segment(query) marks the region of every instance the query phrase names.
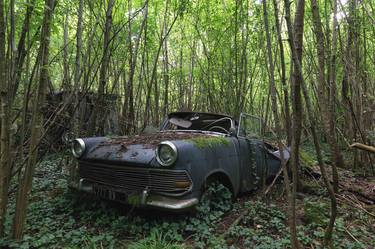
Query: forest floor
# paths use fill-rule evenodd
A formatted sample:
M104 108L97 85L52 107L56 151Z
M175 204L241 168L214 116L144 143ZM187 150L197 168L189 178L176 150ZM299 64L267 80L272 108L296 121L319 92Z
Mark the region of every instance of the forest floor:
M107 201L103 201L71 191L67 186L68 176L62 172L62 156L54 154L46 157L38 166L33 186L28 213L26 230L23 241L16 242L6 238L0 240L0 247L19 248L129 248L133 249L150 248L261 248L290 248L290 240L286 220L286 201L282 183L278 181L266 196L259 193L242 195L231 205L226 196L212 204L203 204L196 213L177 214L165 212L142 210ZM356 191L341 190L339 198L339 211L334 234L334 243L336 248L375 248L375 228L374 205L366 203ZM308 176L304 180L307 191L298 194L298 237L304 248L320 248L329 213L329 200L324 189L321 185L321 180ZM351 175L349 180L364 185L365 190L375 191L375 178L365 178ZM14 193L11 198L6 224L7 235L9 234L14 208Z

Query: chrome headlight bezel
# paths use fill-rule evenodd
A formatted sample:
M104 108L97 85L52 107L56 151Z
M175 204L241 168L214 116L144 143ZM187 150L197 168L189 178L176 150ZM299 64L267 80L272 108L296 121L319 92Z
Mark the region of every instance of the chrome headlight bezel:
M78 158L82 156L84 154L86 147L84 140L80 138L76 138L78 139L74 139L71 145L71 150L74 157ZM75 146L77 145L80 146L80 151L77 151Z
M156 159L158 163L162 166L167 167L172 165L176 162L178 155L177 147L171 142L169 141L165 141L160 143L159 143L156 149ZM168 161L166 161L162 160L161 155L161 149L163 146L167 146L171 149L173 153L173 157Z

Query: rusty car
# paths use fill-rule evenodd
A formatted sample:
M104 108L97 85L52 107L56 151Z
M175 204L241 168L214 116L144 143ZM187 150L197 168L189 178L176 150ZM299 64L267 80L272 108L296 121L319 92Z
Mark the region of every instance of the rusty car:
M102 198L129 204L136 203L141 206L158 208L170 210L186 210L198 204L207 183L213 180L218 181L229 189L234 197L243 192L248 192L258 188L263 180L276 175L279 171L281 166L280 153L277 148L261 139L262 124L260 119L247 114L241 114L238 121L229 115L197 112L173 112L168 115L156 133L131 136L75 138L71 144L71 152L78 162L77 179L71 183L72 187L82 191L94 194ZM283 153L288 159L288 154L285 149Z

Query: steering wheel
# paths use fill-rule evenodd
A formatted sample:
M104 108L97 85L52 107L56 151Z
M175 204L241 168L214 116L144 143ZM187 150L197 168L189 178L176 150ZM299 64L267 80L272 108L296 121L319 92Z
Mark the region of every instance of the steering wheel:
M224 128L220 126L213 126L209 128L208 131L210 131L214 129L217 129L223 131L228 134L229 134L231 133Z

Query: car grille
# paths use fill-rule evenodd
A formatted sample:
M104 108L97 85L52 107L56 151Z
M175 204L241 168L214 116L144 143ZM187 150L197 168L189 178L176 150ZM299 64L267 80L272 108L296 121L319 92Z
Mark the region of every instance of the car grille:
M121 192L129 192L142 191L146 189L152 192L162 193L172 195L182 195L191 190L192 184L191 178L185 170L176 170L156 169L136 167L132 167L116 165L100 164L84 163L80 162L79 169L79 177L94 183L110 186ZM176 182L189 182L188 186L180 187L176 186Z

